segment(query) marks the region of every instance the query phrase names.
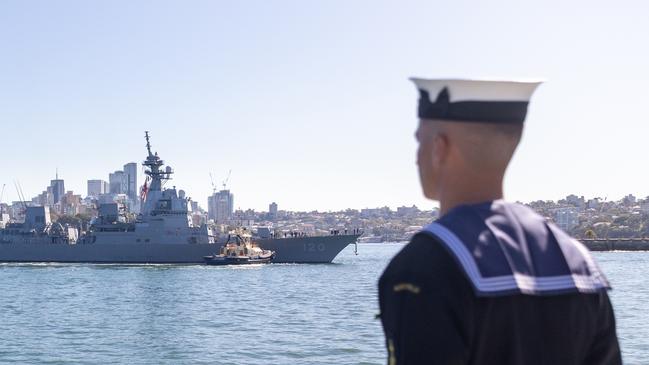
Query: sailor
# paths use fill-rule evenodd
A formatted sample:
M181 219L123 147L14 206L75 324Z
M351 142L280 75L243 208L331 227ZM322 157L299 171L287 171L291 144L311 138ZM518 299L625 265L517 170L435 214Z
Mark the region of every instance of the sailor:
M585 247L529 208L503 200L502 183L504 173L520 140L529 101L539 82L413 79L420 94L418 113L420 122L415 136L419 143L417 162L424 196L440 203L439 219L424 228L391 261L379 280L380 316L385 335L389 364L621 364L613 310L607 294L609 284L593 258ZM559 179L548 170L548 179Z

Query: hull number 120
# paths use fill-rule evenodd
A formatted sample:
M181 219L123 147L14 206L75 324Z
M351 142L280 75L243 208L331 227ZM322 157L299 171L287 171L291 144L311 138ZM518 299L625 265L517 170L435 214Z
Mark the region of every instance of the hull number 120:
M320 243L316 244L316 243L311 242L309 243L304 243L304 251L307 252L321 252L325 251L325 245L324 243Z

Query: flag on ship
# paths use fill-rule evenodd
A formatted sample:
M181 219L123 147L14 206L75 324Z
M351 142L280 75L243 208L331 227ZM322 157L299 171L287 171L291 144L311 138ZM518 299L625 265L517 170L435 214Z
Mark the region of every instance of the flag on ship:
M140 197L143 202L144 200L145 202L148 191L148 187L147 185L149 181L149 178L148 175L142 187Z

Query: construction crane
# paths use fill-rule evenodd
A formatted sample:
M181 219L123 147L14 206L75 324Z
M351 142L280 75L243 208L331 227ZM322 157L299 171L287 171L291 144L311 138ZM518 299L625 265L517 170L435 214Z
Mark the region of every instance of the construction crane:
M217 189L214 183L214 180L211 172L208 174L210 175L211 185L213 190L213 194L215 194L217 191Z
M226 179L224 180L222 184L223 186L223 190L226 190L226 186L230 179L231 174L232 170L230 169Z
M25 200L23 192L19 182L16 180L14 180L14 184L16 188L17 194L24 210L26 213L27 207L26 200Z

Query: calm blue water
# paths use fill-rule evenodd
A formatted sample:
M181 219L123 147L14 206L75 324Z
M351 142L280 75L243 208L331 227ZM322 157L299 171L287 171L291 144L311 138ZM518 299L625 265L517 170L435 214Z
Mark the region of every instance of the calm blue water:
M354 256L352 248L347 248L331 265L271 265L235 268L192 266L40 265L0 264L0 363L79 363L178 364L190 363L249 364L384 364L385 354L380 323L373 317L378 311L376 299L376 281L388 261L402 246L397 244L371 245L359 246L360 256ZM649 358L649 316L645 308L649 300L649 253L615 253L596 254L615 289L612 293L626 363L641 363Z

